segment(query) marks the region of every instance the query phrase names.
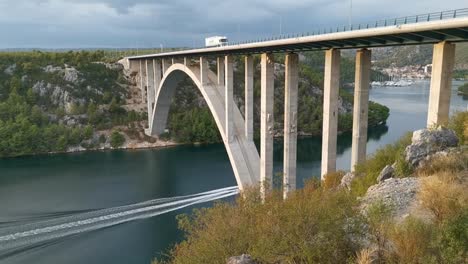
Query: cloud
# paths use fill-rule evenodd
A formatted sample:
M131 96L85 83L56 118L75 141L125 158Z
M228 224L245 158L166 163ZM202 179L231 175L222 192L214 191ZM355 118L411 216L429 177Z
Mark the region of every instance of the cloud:
M216 34L226 35L232 40L258 38L279 34L281 22L282 32L306 32L318 28L348 24L351 0L238 0L234 1L208 0L46 0L0 0L0 33L3 37L0 43L0 48L29 47L55 48L104 47L144 47L164 45L169 46L185 46L202 45L204 37ZM440 11L440 1L431 0L410 2L402 0L385 1L365 0L353 0L353 22L366 22L379 19L436 11ZM446 9L464 8L462 1L456 0L447 0L443 2Z

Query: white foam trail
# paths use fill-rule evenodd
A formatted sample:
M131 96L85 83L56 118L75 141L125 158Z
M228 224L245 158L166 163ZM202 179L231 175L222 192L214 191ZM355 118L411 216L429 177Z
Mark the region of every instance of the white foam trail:
M50 221L45 221L45 223L52 222L52 224L38 228L33 228L23 231L0 236L0 250L6 250L18 247L44 242L51 239L55 239L71 235L107 227L131 221L155 216L181 209L186 207L235 195L239 192L237 187L229 187L206 192L198 194L169 198L158 199L132 205L118 207L100 210L93 212L92 215L101 215L76 221L71 221L58 224L53 224L60 220ZM74 218L79 218L83 215L89 215L90 213L78 214ZM44 225L44 223L38 222L39 227ZM35 224L28 224L32 227ZM70 216L65 219L69 220Z

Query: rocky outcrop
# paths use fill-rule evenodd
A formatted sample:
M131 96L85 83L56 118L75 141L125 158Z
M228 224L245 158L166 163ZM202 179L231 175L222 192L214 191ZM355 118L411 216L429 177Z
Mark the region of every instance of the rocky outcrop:
M361 200L361 207L364 214L366 213L367 209L375 203L380 202L392 209L393 215L396 219L402 219L410 213L412 207L415 206L416 200L416 195L420 187L421 178L411 177L406 178L392 178L378 184L369 187L365 196Z
M234 256L229 258L227 262L227 264L256 264L256 263L252 258L251 256L246 254L243 254L239 256Z
M454 131L443 127L439 127L434 129L424 129L418 130L413 133L411 145L408 146L405 151L406 157L406 161L410 163L413 167L417 167L421 161L430 155L448 148L457 146L458 142L458 139Z
M377 182L381 183L382 182L388 179L393 178L395 172L394 165L388 165L384 167L377 178Z
M16 69L16 64L13 64L11 65L4 70L4 73L8 75L12 75Z
M340 188L347 188L349 191L351 188L351 184L355 177L355 174L352 172L348 172L341 178Z

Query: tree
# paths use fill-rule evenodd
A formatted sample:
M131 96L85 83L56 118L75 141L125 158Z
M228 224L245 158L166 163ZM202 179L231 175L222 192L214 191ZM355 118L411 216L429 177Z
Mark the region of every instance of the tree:
M122 134L117 131L113 131L110 137L110 144L113 148L117 148L121 146L125 143L126 139L125 138Z

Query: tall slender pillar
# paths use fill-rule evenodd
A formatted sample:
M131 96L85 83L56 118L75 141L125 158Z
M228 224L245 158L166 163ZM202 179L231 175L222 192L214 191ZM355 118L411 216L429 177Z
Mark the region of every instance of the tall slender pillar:
M428 127L435 125L445 125L448 123L451 94L452 77L452 73L454 65L455 49L455 44L444 41L434 45L433 52L432 73L430 89L427 124Z
M157 93L158 93L162 78L162 73L161 64L160 60L153 59L153 63L154 81L154 93L156 98Z
M245 136L248 141L253 141L253 133L254 135L253 128L253 77L254 73L253 64L253 58L250 54L245 57L245 117Z
M321 173L322 181L328 172L334 172L336 169L336 157L337 135L338 107L337 103L338 101L338 97L340 77L340 50L330 49L325 52L324 86L323 111L322 147Z
M354 98L353 121L352 147L351 156L351 171L353 171L356 165L365 161L366 157L367 129L368 131L368 113L369 91L371 67L371 51L367 49L359 49L356 54L355 79Z
M286 55L285 60L285 98L284 121L284 150L283 187L283 197L287 198L289 192L296 189L296 168L297 134L297 112L298 90L298 63L299 59L297 54L290 53Z
M234 134L233 107L234 102L233 97L233 58L231 55L227 55L224 60L225 64L225 125L226 139L228 143L232 142L234 138ZM218 64L218 70L220 69ZM219 77L219 71L218 73L218 79Z
M200 62L200 78L202 85L206 85L208 82L208 75L209 67L207 59L204 57L200 57L199 64Z
M161 59L162 67L162 73L164 76L167 70L171 65L171 61L170 63L169 59L163 59L165 58Z
M218 85L223 86L224 86L225 82L225 59L222 57L218 57L217 60L217 69Z
M139 71L140 83L140 87L142 99L142 103L144 103L146 99L146 90L145 92L146 79L145 74L146 76L146 70L145 61L143 60L139 60Z
M147 98L147 102L148 126L151 127L152 116L152 112L153 108L152 107L154 103L155 99L154 75L154 71L153 60L146 60L146 76Z
M261 194L264 199L266 192L272 188L273 164L273 143L274 121L273 111L274 99L274 56L270 53L265 53L261 55L261 125L260 130L261 134L260 149L260 170L261 190Z

